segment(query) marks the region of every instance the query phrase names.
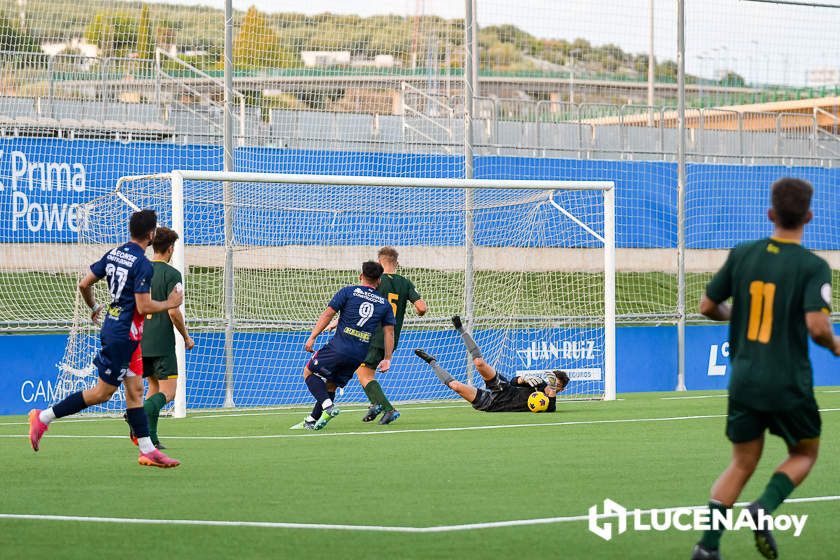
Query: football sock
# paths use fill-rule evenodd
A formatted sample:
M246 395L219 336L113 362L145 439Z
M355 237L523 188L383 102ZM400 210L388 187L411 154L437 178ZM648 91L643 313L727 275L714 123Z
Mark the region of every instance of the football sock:
M320 402L316 402L310 414L309 418L313 420L317 420L322 416L323 408Z
M470 333L462 329L459 329L459 332L467 349L469 353L473 359L484 358L479 348Z
M147 436L142 438L138 438L138 446L141 453L150 453L156 449L150 437Z
M791 494L795 487L794 483L791 480L784 472L775 472L772 476L762 495L757 500L768 514L776 510L787 497Z
M336 392L334 391L328 391L327 393L329 397L330 398L324 401L323 400L322 407L324 408L328 408L334 405L335 404L334 399L335 401Z
M144 405L144 409L148 419L149 430L149 434L153 443L159 443L157 429L160 411L166 403L166 396L162 393L156 393L145 400Z
M49 425L50 422L56 419L55 413L52 407L40 411L39 417L40 421L45 424Z
M386 412L392 410L394 408L389 401L377 380L371 380L364 388L365 393L372 404L382 406L382 410Z
M699 542L702 545L706 548L714 550L718 549L723 532L723 528L719 528L715 529L709 529L704 532ZM715 500L709 500L710 520L711 524L715 510L724 513L730 508Z
M149 436L148 420L145 411L143 407L126 408L126 417L135 435L138 439L138 445L142 453L148 453L154 451L155 448Z
M60 418L72 415L84 410L87 406L84 401L83 395L81 391L79 391L70 395L52 407L55 418ZM44 422L43 416L40 421Z
M140 438L149 436L148 420L145 411L143 407L126 408L126 418L136 437Z
M450 382L455 381L454 377L453 377L435 361L431 361L430 365L433 371L438 378L444 385L448 386Z
M332 404L324 380L316 375L312 374L306 378L305 382L310 392L316 400L316 402L321 403L321 406L328 406ZM325 401L330 401L330 403L326 403Z
M312 411L308 419L314 421L318 420L321 417L323 410L322 402L318 401L314 406ZM335 396L335 391L328 391L328 393L330 400L334 400Z

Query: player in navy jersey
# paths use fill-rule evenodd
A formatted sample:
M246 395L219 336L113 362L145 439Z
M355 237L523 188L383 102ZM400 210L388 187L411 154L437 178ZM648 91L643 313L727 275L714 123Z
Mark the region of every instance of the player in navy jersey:
M52 420L77 413L86 408L110 400L121 384L125 382L126 415L138 440L140 449L139 464L164 468L177 467L180 463L155 448L149 436L148 422L143 406L142 358L140 350L143 328L144 316L177 307L181 304L183 297L181 290L173 290L165 301L153 301L150 294L153 267L145 255L146 248L152 242L157 224L157 218L154 210L142 210L132 214L129 225L131 240L109 251L98 261L90 266L90 270L79 283L78 288L85 302L90 308L92 322L99 324L100 313L106 312L100 335L101 347L94 360L100 379L94 387L73 394L46 410L33 410L29 412L30 441L33 449L38 452L42 438ZM94 301L93 284L106 277L112 303L106 307Z
M341 412L333 402L336 388L345 386L368 353L371 340L378 327L382 326L385 344L384 356L377 368L381 371L388 371L394 346L394 326L396 322L392 307L386 299L376 291L384 269L378 262L368 261L363 263L360 284L343 288L334 295L325 311L321 315L305 345L306 351L313 352L316 338L327 326L335 314L339 312L339 319L335 334L326 346L319 349L304 368L304 381L317 402L312 412L302 423L293 427L319 430L326 426L327 422Z

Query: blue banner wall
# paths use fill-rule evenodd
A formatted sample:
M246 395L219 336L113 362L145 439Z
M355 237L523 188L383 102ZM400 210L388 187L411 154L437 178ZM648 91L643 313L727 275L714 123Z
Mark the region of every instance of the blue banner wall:
M0 335L0 355L5 356L3 374L0 378L0 414L23 414L32 408L42 408L52 402L57 378L56 364L61 360L66 342L65 335ZM676 387L676 329L672 327L622 327L617 329L617 392L671 391ZM263 371L258 357L236 356L237 366L262 380L246 394L237 388L233 399L241 406L300 403L308 403L311 399L302 382L302 368L310 356L302 348L308 333L238 333L235 348L246 341L251 345L263 342L269 347L300 348L283 359L286 366L280 371ZM730 375L726 326L689 326L686 331L686 385L689 390L725 389ZM412 355L412 332L405 331L402 344L395 356L393 373L380 377L386 392L397 400L407 386L428 385L427 398L457 398L449 390L434 381L428 368ZM188 377L188 407L221 407L224 394L222 371L190 371ZM522 368L585 367L601 357L595 355L591 362L582 345L546 360L526 362L521 354L517 357L510 356L501 368ZM817 386L840 385L838 362L829 352L812 344L811 356L814 367L814 381ZM529 332L517 343L526 353L532 340L563 340L569 336L568 330ZM432 354L456 343L454 331L442 331L440 336L427 346ZM198 346L221 348L221 334L198 333L194 337ZM340 400L360 402L365 398L358 384L353 380ZM446 364L457 378L464 380L464 368L453 364ZM95 377L75 381L75 390L95 382ZM479 345L490 334L476 333ZM281 388L284 399L277 398Z
M76 241L77 205L113 189L119 176L165 172L175 168L221 169L222 148L211 146L24 138L3 138L0 147L0 242L71 242ZM810 179L816 187L814 205L816 216L805 242L815 249L837 248L836 232L840 230L840 169L691 164L687 165L687 243L689 248L730 248L736 243L771 231L765 212L769 204L768 185L780 176L793 175ZM616 183L616 238L618 247L635 248L676 247L676 166L672 163L483 156L475 159L476 178L513 179L610 180ZM244 171L413 177L458 177L464 164L461 156L291 150L272 148L238 148L235 155L237 169ZM478 244L513 243L523 246L591 246L592 237L560 235L573 229L562 215L546 204L538 210L551 218L555 232L532 234L530 239L499 239L500 233L515 237L517 228L497 226L510 222L510 215L489 213L476 223ZM384 211L366 227L393 231L392 244L410 245L424 228L437 227L426 223L427 212L396 216ZM343 244L367 244L352 217L340 216L338 222L326 221L333 242ZM567 193L561 203L572 208L587 208L596 230L600 229L598 194L589 193ZM188 218L195 231L207 231L219 213L196 207ZM461 224L450 221L450 228L439 234L442 244L460 244ZM220 243L215 237L201 238L195 243ZM264 244L268 240L255 237L240 241ZM452 193L452 204L458 204L458 193ZM307 239L289 239L297 244Z

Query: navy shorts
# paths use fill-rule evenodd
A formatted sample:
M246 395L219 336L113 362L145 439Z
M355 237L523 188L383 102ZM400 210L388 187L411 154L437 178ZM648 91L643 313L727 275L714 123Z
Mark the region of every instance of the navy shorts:
M126 376L143 376L142 359L139 341L127 339L119 340L109 340L101 339L102 345L94 360L94 364L97 368L99 376L104 382L114 386L119 387Z
M347 356L336 352L334 348L328 344L316 352L306 366L308 370L318 375L340 387L344 387L352 378L356 370L361 364L364 357L360 358L356 356Z

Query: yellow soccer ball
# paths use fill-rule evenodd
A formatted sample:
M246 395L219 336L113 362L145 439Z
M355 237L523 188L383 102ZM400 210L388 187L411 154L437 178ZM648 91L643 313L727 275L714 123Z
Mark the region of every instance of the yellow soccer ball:
M528 409L532 412L537 413L545 411L548 407L549 403L549 399L544 393L540 391L536 391L531 394L528 399Z

